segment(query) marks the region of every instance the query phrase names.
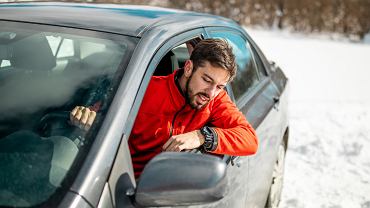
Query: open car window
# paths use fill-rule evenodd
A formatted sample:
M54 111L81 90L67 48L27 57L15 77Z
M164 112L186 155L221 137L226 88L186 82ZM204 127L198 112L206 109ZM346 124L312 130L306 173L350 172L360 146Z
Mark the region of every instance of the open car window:
M26 207L49 203L47 199L54 198L53 194L59 190L66 190L72 181L80 166L78 162L83 160L101 125L116 89L137 41L135 38L89 31L31 24L0 21L0 94L2 98L0 104L0 206L19 207ZM69 119L70 111L76 106L86 106L97 111L97 117L91 129L88 133L70 124Z
M190 57L192 49L201 39L200 37L195 37L191 39L190 39L183 43L179 44L166 53L162 58L158 65L157 65L154 73L153 76L165 76L170 74L176 70L180 68L184 67L185 62L190 59Z

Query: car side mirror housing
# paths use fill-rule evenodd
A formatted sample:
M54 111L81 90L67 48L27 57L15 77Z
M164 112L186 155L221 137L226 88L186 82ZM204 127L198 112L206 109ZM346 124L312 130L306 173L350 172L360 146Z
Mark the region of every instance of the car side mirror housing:
M214 156L201 154L179 152L181 153L169 152L164 152L153 158L146 166L139 180L135 196L135 202L144 207L161 206L177 206L199 204L215 202L223 198L227 192L226 169L226 164L219 158Z

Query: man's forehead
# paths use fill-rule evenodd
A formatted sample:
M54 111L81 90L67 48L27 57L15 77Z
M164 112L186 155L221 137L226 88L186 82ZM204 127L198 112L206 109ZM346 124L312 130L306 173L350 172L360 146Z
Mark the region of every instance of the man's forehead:
M202 70L204 75L210 78L215 82L218 84L221 84L226 85L229 80L230 76L229 72L226 70L220 67L215 67L208 63L209 64L205 64L205 67L201 67L204 69Z

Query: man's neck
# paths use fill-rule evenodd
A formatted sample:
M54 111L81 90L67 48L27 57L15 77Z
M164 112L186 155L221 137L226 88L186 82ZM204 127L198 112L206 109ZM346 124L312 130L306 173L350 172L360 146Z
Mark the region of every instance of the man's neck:
M185 96L186 88L186 83L187 81L185 76L184 75L183 69L181 69L177 72L178 74L176 76L175 80L176 84L179 89L181 94L184 96Z

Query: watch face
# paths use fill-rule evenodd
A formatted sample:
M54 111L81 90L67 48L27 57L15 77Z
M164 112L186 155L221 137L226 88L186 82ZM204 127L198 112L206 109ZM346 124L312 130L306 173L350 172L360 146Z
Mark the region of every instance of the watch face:
M206 149L210 149L212 145L212 142L210 141L205 141L204 144L203 144Z
M214 135L212 131L209 127L205 126L206 127L201 128L201 133L204 135L205 139L203 146L204 147L206 151L211 151L212 148L214 144Z

